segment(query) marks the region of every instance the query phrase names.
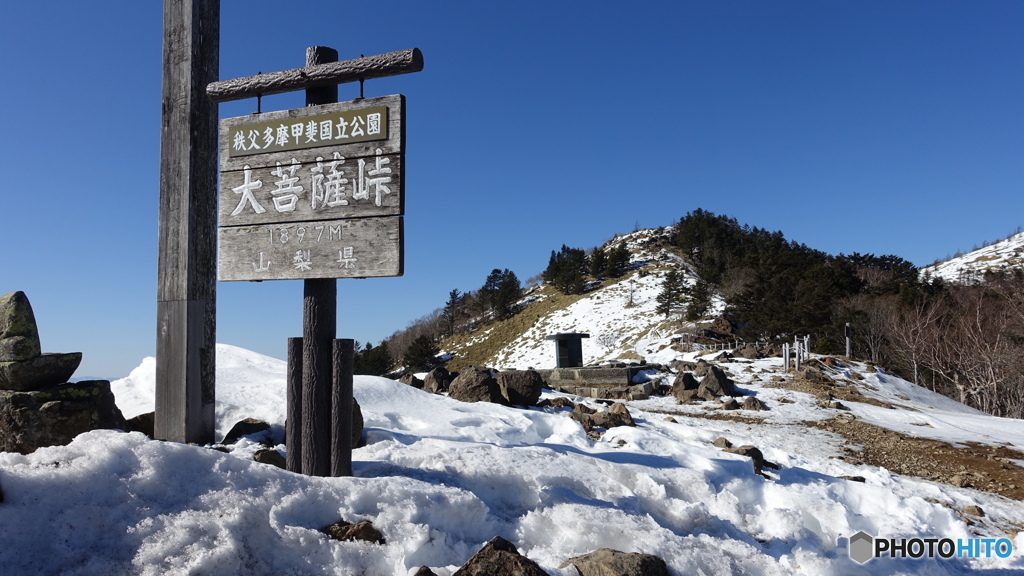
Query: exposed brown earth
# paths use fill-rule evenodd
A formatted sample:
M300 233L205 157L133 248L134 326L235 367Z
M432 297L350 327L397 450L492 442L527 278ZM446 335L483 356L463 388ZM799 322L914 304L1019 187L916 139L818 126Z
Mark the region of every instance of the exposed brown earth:
M854 464L866 464L882 467L896 473L994 493L1016 500L1024 500L1024 468L1011 463L1008 459L1024 460L1024 453L1002 446L994 446L971 443L958 447L939 441L909 436L857 420L850 415L841 416L822 422L804 422L805 425L840 434L850 443L859 447L846 446L847 455L843 459Z
M852 414L842 413L831 419L823 421L806 421L799 424L839 434L847 440L843 460L855 465L864 464L886 468L894 473L995 493L1015 500L1024 500L1024 468L1011 463L1011 459L1024 461L1024 453L1006 447L970 443L957 447L945 442L910 436L857 420ZM765 424L762 419L706 407L704 411L687 411L647 409L647 411L675 416L737 422L747 424Z

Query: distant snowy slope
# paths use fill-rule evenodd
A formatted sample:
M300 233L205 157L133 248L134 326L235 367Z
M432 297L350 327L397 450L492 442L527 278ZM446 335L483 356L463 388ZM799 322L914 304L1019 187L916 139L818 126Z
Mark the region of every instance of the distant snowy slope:
M1024 268L1024 231L985 247L970 252L943 262L922 268L920 273L953 282L968 282L983 275L985 271L1009 268Z

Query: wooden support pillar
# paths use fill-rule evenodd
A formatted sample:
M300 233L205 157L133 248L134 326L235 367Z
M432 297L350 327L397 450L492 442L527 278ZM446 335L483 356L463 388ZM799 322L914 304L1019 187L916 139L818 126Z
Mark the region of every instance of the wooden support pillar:
M331 477L352 476L352 431L353 395L354 341L350 339L335 339L333 343L332 427L331 438Z
M302 443L301 454L303 474L317 476L329 476L331 471L330 437L331 433L332 343L336 335L337 279L304 280L302 379ZM314 105L337 102L337 85L314 88L306 90L306 105ZM307 66L336 61L338 56L337 51L327 47L309 47L306 54Z
M298 473L302 473L302 460L301 456L302 440L302 371L302 338L289 338L287 348L286 399L286 449L287 453L286 470Z
M219 0L164 0L164 23L158 255L155 437L160 439L183 442L210 443L214 441L216 309L217 128L218 108L206 95L206 85L219 79Z

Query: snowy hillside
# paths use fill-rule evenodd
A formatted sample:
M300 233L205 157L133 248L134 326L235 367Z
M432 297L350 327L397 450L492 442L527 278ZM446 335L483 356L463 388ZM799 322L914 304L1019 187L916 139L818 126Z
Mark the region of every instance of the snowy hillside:
M922 268L920 273L953 282L969 282L974 278L980 277L987 271L991 270L995 271L1007 268L1019 268L1024 267L1024 231L987 246L968 253L934 265Z
M667 273L672 267L685 273L689 286L697 280L682 259L663 247L671 234L671 226L660 229L644 229L615 237L606 244L606 249L624 242L632 255L633 269L622 278L605 280L601 285L585 294L571 298L572 302L541 313L525 330L509 335L492 327L485 328L465 339L457 338L445 343L444 352L451 353L457 358L473 347L487 347L491 339L509 338L493 346L497 351L478 361L482 364L500 369L554 368L554 345L544 337L561 332L587 333L591 337L582 340L584 360L588 365L613 360L639 360L647 355L652 342L658 341L677 329L656 311L656 298ZM529 291L525 300L529 306L543 307L545 299L561 297L551 285L543 284ZM724 303L715 298L712 313L720 313Z
M1024 422L991 417L862 364L816 363L848 410L821 401L801 380L782 374L780 359L717 359L743 393L767 402L769 412L727 411L715 403L677 405L671 396L627 403L637 427L615 427L592 441L565 408L515 409L487 403L464 403L381 378L356 376L355 395L365 415L364 446L353 452L354 478L308 478L251 460L260 437L243 439L226 453L205 447L153 441L136 432L97 431L81 435L70 446L41 449L28 456L0 453L0 565L4 574L411 575L423 564L440 576L450 575L492 536L502 535L551 575L576 576L573 567L558 568L565 559L603 547L654 554L666 560L672 574L958 574L981 569L1024 570L1024 467ZM284 362L218 344L218 434L244 414L268 418L274 427L268 439L282 452ZM861 566L848 558L847 537L860 530L886 537L1007 539L1014 546L1010 558L874 559ZM958 486L869 464L873 448L883 445L902 461L974 455ZM152 409L153 363L147 358L135 372L112 385L122 409L129 415ZM340 520L370 520L385 536L386 544L331 541L318 529ZM749 458L720 451L713 440L757 446L779 469L758 477ZM695 360L696 353L678 354L665 347L654 360ZM924 442L933 448L900 454L900 446ZM598 410L606 407L594 400L569 397Z

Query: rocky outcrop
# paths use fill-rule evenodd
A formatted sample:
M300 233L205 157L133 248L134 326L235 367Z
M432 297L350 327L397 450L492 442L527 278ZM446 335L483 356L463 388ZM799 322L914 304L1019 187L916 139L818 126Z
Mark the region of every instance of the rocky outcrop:
M83 358L81 353L58 354L48 353L42 355L37 327L31 306L25 294L19 291L0 296L0 390L33 391L69 381Z
M79 434L96 429L127 429L127 424L116 404L108 381L96 380L47 387L40 390L28 391L0 390L0 451L16 452L27 454L41 447L68 444Z
M470 367L463 371L451 384L449 388L449 397L466 402L489 402L508 405L507 401L501 393L500 387L496 379L492 377L490 371L484 368L476 367Z
M562 564L559 568L565 568L570 565L574 566L581 576L669 576L667 565L663 560L654 555L637 553L628 553L606 548L602 548L584 555L571 558Z
M546 572L540 568L537 563L520 554L514 545L499 536L495 536L483 546L480 550L455 572L453 576L548 576Z
M496 378L501 394L509 404L516 406L535 406L540 398L544 382L541 376L537 371L531 369L523 371L511 371L498 373Z

